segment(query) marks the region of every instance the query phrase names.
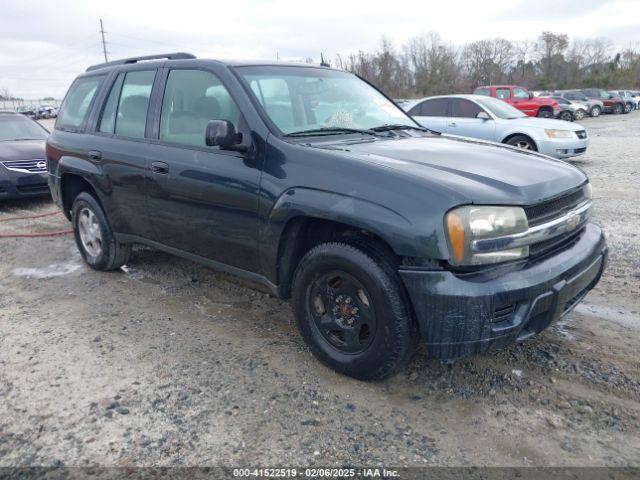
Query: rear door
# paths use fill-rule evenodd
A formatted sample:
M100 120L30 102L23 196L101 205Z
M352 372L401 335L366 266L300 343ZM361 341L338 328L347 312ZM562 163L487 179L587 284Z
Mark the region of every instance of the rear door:
M261 167L260 159L247 154L205 145L206 124L211 120L229 120L243 136L250 136L250 130L234 99L215 71L193 68L167 69L163 77L158 106L159 115L154 124L156 138L149 149L150 171L148 195L149 217L152 223L156 241L166 246L249 271L255 271L257 267L257 242L259 186Z
M148 121L148 112L151 94L158 69L147 68L138 70L122 71L111 78L112 82L108 95L98 118L93 138L95 139L90 153L100 165L108 181L109 199L105 206L113 228L116 232L148 238L152 236L146 208L146 181L148 165L147 151L150 142L146 135Z
M415 120L423 126L437 132L445 133L449 119L449 98L434 98L425 100L412 108L409 113Z
M450 117L447 123L446 133L454 135L476 138L491 141L495 141L495 134L496 128L495 121L484 109L474 102L463 98L450 98ZM486 112L490 119L485 119L476 117L482 112Z

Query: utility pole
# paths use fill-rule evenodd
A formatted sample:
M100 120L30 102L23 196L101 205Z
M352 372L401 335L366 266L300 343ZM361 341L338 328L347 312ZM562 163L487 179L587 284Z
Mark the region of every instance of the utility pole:
M105 62L109 62L108 61L105 38L105 32L103 26L103 21L104 20L100 19L100 31L102 39L103 52L104 56Z

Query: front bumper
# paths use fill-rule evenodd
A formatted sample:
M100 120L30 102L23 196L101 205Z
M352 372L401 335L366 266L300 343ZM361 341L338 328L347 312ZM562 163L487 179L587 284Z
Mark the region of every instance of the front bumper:
M555 158L568 158L581 155L585 153L588 147L589 139L581 139L576 138L572 139L547 139L539 140L537 143L538 152Z
M551 256L516 266L506 271L498 269L479 273L456 274L449 271L425 271L401 269L400 274L412 302L422 336L425 340L430 357L444 359L454 359L499 348L515 341L522 341L538 333L567 313L598 283L606 264L608 251L601 229L593 224L588 224L571 246Z
M47 173L33 173L19 172L5 168L4 166L0 164L0 199L13 199L29 197L45 196L50 194L49 188L47 182Z

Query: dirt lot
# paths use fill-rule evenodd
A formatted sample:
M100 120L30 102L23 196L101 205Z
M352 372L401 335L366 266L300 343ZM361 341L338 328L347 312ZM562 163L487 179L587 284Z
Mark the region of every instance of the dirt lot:
M362 383L336 374L313 359L296 331L289 305L227 276L156 251L140 248L124 271L98 274L83 265L70 235L52 238L0 239L0 466L39 465L239 465L243 466L286 465L550 465L640 465L640 196L638 188L640 147L640 111L628 115L584 120L592 141L587 155L575 162L590 175L596 193L595 221L605 228L611 251L610 264L600 284L570 316L533 340L492 355L467 359L449 367L418 354L404 373L382 383ZM0 231L47 231L68 228L68 223L59 215L30 221L0 222ZM0 207L0 218L56 210L49 200L3 203Z

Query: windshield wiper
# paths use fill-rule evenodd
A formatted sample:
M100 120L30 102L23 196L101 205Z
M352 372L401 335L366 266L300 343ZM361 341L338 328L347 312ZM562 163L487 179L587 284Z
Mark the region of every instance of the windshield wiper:
M401 130L406 129L417 130L427 132L436 133L427 128L412 125L396 124L390 124L386 125L377 126L370 129L375 132L380 132L396 130Z
M372 135L376 135L376 131L365 129L360 129L341 127L324 127L320 128L312 129L298 131L285 134L285 136L311 136L320 134L321 135L342 134L355 133Z

